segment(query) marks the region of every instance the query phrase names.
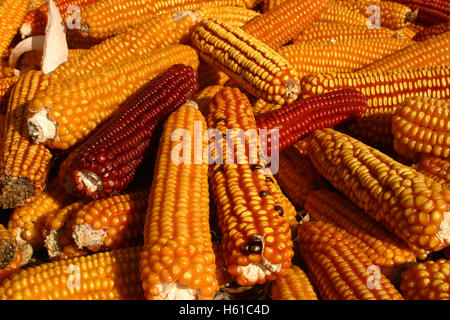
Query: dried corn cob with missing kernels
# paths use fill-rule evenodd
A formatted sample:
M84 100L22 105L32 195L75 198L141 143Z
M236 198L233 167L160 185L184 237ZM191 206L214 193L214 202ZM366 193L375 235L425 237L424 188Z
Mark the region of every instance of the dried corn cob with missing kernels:
M245 25L241 27L245 32L273 48L278 48L290 41L300 32L315 20L326 10L330 0L291 0L285 2L271 11L267 12L260 16L253 19Z
M0 28L2 36L0 42L0 56L3 56L7 51L8 47L13 39L22 21L26 14L29 4L29 0L4 0L0 2Z
M322 13L317 22L335 23L351 25L358 25L363 26L367 28L367 19L364 14L361 13L356 10L352 10L338 1L333 0L329 5L326 11Z
M208 115L209 111L209 107L210 101L214 98L215 94L222 90L225 87L221 85L212 85L214 86L209 86L197 93L194 100L196 101L199 107L199 111L206 117Z
M225 258L228 271L236 282L242 286L249 286L264 283L286 273L289 268L293 254L292 247L291 234L287 220L284 216L295 218L295 209L275 183L275 178L267 172L262 171L265 160L256 158L242 149L242 144L248 144L250 148L258 146L258 133L251 106L246 96L236 88L227 88L216 94L210 105L210 111L208 117L208 129L217 129L220 135L211 137L219 146L211 149L211 158L217 163L210 166L210 179L217 209L219 224L223 234L222 245L225 251ZM233 150L240 148L232 157L220 145L220 136L225 136L231 145L235 146ZM231 129L239 129L250 134L239 141L236 136L237 132ZM252 129L253 135L249 133Z
M428 27L416 33L412 39L415 41L424 41L443 33L448 32L450 31L450 20L447 22Z
M216 269L214 252L212 246L209 221L209 200L208 165L203 160L203 151L207 146L207 141L202 138L207 129L205 120L194 102L190 101L171 114L165 123L159 146L153 181L149 198L144 231L144 246L141 253L140 270L142 285L147 299L212 299L219 286L215 275Z
M305 272L296 265L292 265L287 274L281 277L279 277L272 283L271 288L271 296L272 300L318 300L317 296L313 287Z
M182 64L176 64L167 69L159 76L146 84L135 94L123 103L119 111L80 146L73 151L77 155L73 157L66 174L61 182L68 192L80 198L89 198L98 199L114 195L124 190L135 176L137 167L141 164L150 144L152 135L163 123L170 113L174 111L194 96L198 88L197 78L193 68Z
M19 78L12 90L5 117L5 123L4 134L1 143L3 150L0 159L1 166L0 175L0 183L1 187L0 196L0 205L4 208L14 208L22 205L35 195L39 194L45 187L48 173L50 169L52 154L44 145L35 145L28 136L27 115L28 117L28 104L40 90L45 89L49 84L47 76L39 71L30 71Z
M426 26L429 25L433 25L441 23L446 22L450 19L450 5L449 1L445 0L391 0L394 2L400 3L409 7L413 10L418 10L418 14L417 18L415 22Z
M131 300L144 299L139 277L139 255L141 247L120 249L109 252L95 254L93 255L48 263L22 270L18 273L11 276L0 285L0 300L36 300L40 299L47 300ZM45 284L35 279L46 279Z
M450 189L450 162L448 159L436 158L438 157L423 156L419 161L417 170L423 173L424 175L429 176L446 187Z
M146 83L174 64L183 63L196 69L199 63L197 53L193 48L183 45L174 45L137 57L132 57L122 62L105 67L98 70L94 70L83 76L75 76L52 84L44 90L37 94L35 98L29 103L30 116L28 120L30 137L37 143L45 143L49 148L67 149L83 139L99 125L115 112L124 101Z
M402 274L402 281L400 287L400 289L405 299L410 300L450 300L450 260L440 259L436 261L429 260L418 264L409 269Z
M342 229L350 238L352 243L365 253L373 263L377 265L386 276L390 277L402 271L405 266L416 261L414 253L403 240L394 235L361 210L348 200L337 193L327 190L319 190L309 194L305 203L305 211L310 215L312 219L328 222Z
M394 147L397 152L405 158L417 161L421 154L444 158L450 157L450 102L446 100L437 99L415 96L406 99L403 105L398 107L392 118L392 133L394 137Z
M440 184L409 167L397 162L379 151L368 146L349 136L331 129L321 129L313 133L309 142L308 155L316 168L330 183L373 218L385 226L409 244L428 251L438 251L450 244L450 190Z
M366 254L362 251L338 228L328 223L320 221L302 223L298 229L298 249L310 272L310 279L322 299L327 300L404 300L399 292L369 259Z
M4 226L0 224L0 283L11 274L16 272L19 270L22 259L22 255L18 249L17 244L8 230Z
M202 58L209 64L225 73L251 94L270 102L282 105L295 101L300 91L299 82L296 72L289 63L268 46L239 29L217 21L208 20L199 22L192 35L192 43L199 51Z

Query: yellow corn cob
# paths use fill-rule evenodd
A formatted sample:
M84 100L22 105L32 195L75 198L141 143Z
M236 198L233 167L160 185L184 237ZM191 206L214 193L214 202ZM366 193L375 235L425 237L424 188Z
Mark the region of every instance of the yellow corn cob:
M47 3L48 0L30 0L27 12L33 11L34 10L38 8L45 3Z
M372 63L360 69L362 72L371 71L398 70L396 69L417 68L432 65L450 64L450 50L447 49L450 47L450 31L420 42L416 42L409 46L399 51Z
M388 28L393 30L397 30L406 27L417 18L418 12L417 10L413 11L408 6L398 3L391 1L380 1L379 3L381 18L381 25Z
M199 86L200 90L204 89L210 86L224 86L230 79L226 74L221 71L217 70L201 60L197 73L198 75Z
M300 90L298 78L296 73L292 66L268 46L239 29L217 21L208 20L199 22L192 35L192 44L200 51L200 55L207 63L224 72L250 93L269 102L276 103L281 105L295 101Z
M247 152L238 151L236 156L230 157L224 148L223 153L223 164L210 165L210 177L217 210L219 223L223 236L222 240L228 271L236 282L240 285L245 286L256 284L262 284L286 273L289 268L293 254L292 248L291 235L285 216L295 218L295 209L275 183L275 178L268 172L262 173L263 166L261 161L254 159L257 164L252 164L250 156ZM210 111L208 117L208 128L219 130L222 135L226 134L232 141L237 140L226 130L235 129L240 129L244 131L252 130L257 135L245 138L245 142L252 146L259 146L256 124L250 103L245 95L236 88L226 88L215 95L214 99L210 104ZM213 148L211 156L217 161L218 151Z
M120 249L109 252L101 253L83 257L57 261L25 269L11 276L0 285L0 299L5 300L104 300L144 299L138 272L140 247L134 247L125 249ZM44 283L35 279L45 279Z
M95 69L87 74L73 77L51 84L47 89L39 92L29 105L30 114L29 123L29 134L36 143L45 143L49 148L67 149L83 139L102 122L118 109L119 105L146 83L174 64L183 63L197 70L199 63L197 53L193 48L183 45L174 45L137 57L132 57L121 63L114 64L100 69Z
M217 6L205 5L194 11L195 14L201 19L216 19L221 21L226 22L236 27L241 27L251 20L262 15L258 12L245 7L227 6Z
M267 12L260 16L253 19L242 27L242 30L273 48L278 48L293 39L300 31L304 29L320 16L326 9L331 0L291 0L285 2L271 11Z
M402 296L383 274L379 271L370 259L338 228L324 221L303 222L298 229L298 249L311 274L310 278L322 299L327 300L403 300Z
M450 189L450 163L448 159L437 158L437 157L424 156L420 160L418 164L419 166L418 170L424 174L432 178L446 187Z
M4 226L0 224L0 283L7 277L11 274L18 271L22 260L22 256L19 250L16 242L8 230Z
M365 15L355 10L349 8L338 1L333 0L328 7L328 9L319 17L318 22L335 23L342 23L350 25L358 25L363 26L367 29L367 19Z
M406 26L395 31L396 35L398 35L399 38L406 39L413 39L417 32L414 27L408 26Z
M406 159L418 160L420 154L427 154L437 157L446 158L450 157L450 101L416 96L405 100L403 105L398 107L392 119L392 133L394 137L394 149Z
M308 149L308 155L316 168L330 183L373 218L385 226L409 244L428 251L437 251L450 245L450 190L411 168L399 163L377 150L372 148L349 136L331 129L322 129L314 132L311 136Z
M402 281L400 287L402 293L407 300L450 300L450 260L440 259L436 261L429 260L418 264L405 271L402 275Z
M280 109L281 107L280 105L272 104L268 103L262 99L258 99L253 105L253 111L255 116L261 115L268 112Z
M44 89L48 86L48 77L40 71L31 71L19 78L12 91L8 105L5 120L4 134L1 143L3 150L0 159L1 166L0 175L1 186L0 199L0 205L4 208L14 208L22 205L28 201L31 197L41 192L45 187L46 182L51 163L52 156L50 152L44 145L34 145L28 136L27 116L28 114L27 103L33 99L37 92Z
M317 296L311 283L304 271L297 266L296 265L292 265L287 274L281 277L279 277L272 283L271 290L271 294L272 300L318 300Z
M200 112L206 117L208 115L209 111L209 107L210 101L214 98L215 94L222 90L225 87L221 85L212 85L214 86L209 86L203 89L202 91L198 92L196 96L195 95L195 100L198 104Z
M28 9L29 0L4 0L0 2L0 28L1 32L0 51L0 56L3 56L7 51L7 49L14 37L22 21L25 16Z
M390 38L386 38L381 41L378 39L361 39L339 40L334 42L314 41L306 41L282 47L278 52L285 59L296 68L300 78L309 73L332 72L351 72L406 47L412 43L410 40Z
M153 181L149 198L144 231L144 246L141 253L140 266L140 272L143 288L147 299L212 299L218 287L217 280L215 276L215 258L212 245L209 222L209 200L208 165L203 160L202 152L207 145L207 141L203 139L195 143L194 130L200 130L206 133L206 121L200 112L196 108L196 103L188 102L172 114L165 123L159 146ZM185 131L183 140L182 159L174 151L179 145L179 140L174 137L180 129ZM188 133L191 138L186 143Z

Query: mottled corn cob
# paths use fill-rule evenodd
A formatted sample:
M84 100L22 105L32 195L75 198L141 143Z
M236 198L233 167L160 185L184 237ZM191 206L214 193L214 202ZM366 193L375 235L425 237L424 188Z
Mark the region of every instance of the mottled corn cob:
M208 115L209 111L209 107L210 101L214 98L215 94L222 90L225 87L221 85L213 85L205 88L196 94L195 99L199 107L199 111L206 117Z
M135 94L126 101L115 115L80 146L74 150L77 155L73 157L66 174L61 182L68 192L80 198L89 198L98 199L117 194L125 189L135 176L137 167L141 164L149 146L154 131L159 128L170 113L174 111L194 96L198 88L196 73L192 67L180 64L176 64L167 69L159 76L146 84Z
M28 120L29 128L29 134L36 143L45 143L49 148L67 149L83 139L93 130L119 108L120 104L146 83L174 64L183 63L196 69L199 63L197 53L193 48L183 45L173 45L136 57L131 57L123 62L104 67L98 70L94 70L82 76L75 76L52 84L44 90L38 93L34 99L29 103L30 116Z
M349 136L331 129L321 129L313 133L309 142L308 155L319 173L348 198L372 217L409 244L428 251L437 251L450 245L450 234L449 230L450 218L450 190L440 184L409 167L399 163L377 150L372 148Z
M392 121L392 133L394 137L394 147L396 151L406 159L415 160L419 159L420 154L425 154L437 157L446 158L450 157L450 101L444 100L415 96L406 99L403 105L399 106L393 116Z
M286 275L279 277L272 283L271 288L271 296L272 300L318 300L317 296L312 285L305 272L296 265L292 265Z
M283 3L279 6L270 11L265 13L260 16L253 19L242 27L242 30L273 48L278 48L285 44L295 37L298 33L304 29L320 16L326 10L331 0L291 0Z
M450 31L450 21L428 27L416 33L412 39L415 41L424 41L429 39L437 35Z
M357 247L339 228L323 221L303 222L298 229L298 249L310 272L310 279L322 299L327 300L403 300L402 296L389 281L377 268L364 252Z
M419 165L418 170L424 174L431 177L435 180L440 183L444 186L450 189L450 163L448 159L436 158L438 157L422 156L418 164Z
M109 252L101 253L83 257L57 261L25 269L11 276L0 285L0 299L5 300L106 300L144 299L138 272L140 247L134 247L125 249L120 249ZM44 283L35 279L46 279Z
M210 166L210 179L217 209L219 223L223 236L222 240L228 271L239 285L244 286L264 283L284 274L288 271L293 256L291 234L287 220L284 216L295 218L295 210L290 202L284 196L278 186L274 184L275 178L268 172L262 172L264 159L252 159L252 155L243 150L239 151L231 157L225 150L220 147L211 149L211 157L217 163ZM245 95L236 88L227 88L216 94L210 105L210 112L208 116L208 128L217 130L233 143L234 149L241 148L243 143L247 143L251 146L259 146L257 129L250 103ZM232 129L238 129L246 131L252 130L255 134L235 143L236 137ZM219 152L223 155L223 164L221 164ZM215 143L221 144L216 141L221 136L214 136Z
M147 299L212 299L218 287L217 280L215 276L216 268L211 238L209 220L209 200L208 165L203 160L202 152L207 145L207 141L195 139L194 133L202 137L206 129L206 121L200 112L196 108L196 103L190 101L172 114L165 123L159 146L153 181L149 198L144 231L144 246L141 253L140 266L140 272L143 288ZM184 130L182 156L180 156L180 134L179 129ZM173 150L179 150L177 155Z
M16 242L8 230L4 226L0 224L0 283L11 274L18 271L20 264L22 260L22 256L17 246Z
M289 63L268 46L239 29L217 21L208 20L199 22L192 35L192 43L199 51L201 56L207 63L224 72L251 94L270 102L282 105L295 101L300 91L299 82L296 72Z
M7 49L14 37L22 21L25 16L28 9L29 0L4 0L0 2L0 28L1 32L0 49L0 56L3 56L7 51Z
M329 5L326 11L319 17L318 22L335 23L341 23L349 25L358 25L363 26L367 28L367 19L364 14L361 13L356 10L352 10L338 1L333 0Z
M337 193L327 190L319 190L309 194L305 203L305 210L313 219L328 222L342 229L350 238L352 243L365 253L373 263L377 265L386 276L390 277L394 271L399 273L406 263L414 263L416 259L413 252L404 241L391 233L357 207L352 203Z
M400 289L405 299L410 300L450 300L450 260L440 259L436 261L429 260L418 264L405 271L402 275L402 281L400 287Z
M418 14L417 18L415 22L419 24L426 25L433 25L449 21L450 19L450 2L446 0L391 0L394 2L400 3L405 5L409 7L413 10L418 10Z
M0 183L1 187L0 196L0 205L4 208L14 208L22 205L35 195L39 194L45 187L48 173L50 168L52 155L48 149L42 145L35 145L28 136L28 129L27 122L28 110L27 105L39 91L45 89L48 85L48 77L40 71L30 71L19 78L12 90L5 117L5 123L4 134L0 143L3 149L0 158L1 169L0 172Z

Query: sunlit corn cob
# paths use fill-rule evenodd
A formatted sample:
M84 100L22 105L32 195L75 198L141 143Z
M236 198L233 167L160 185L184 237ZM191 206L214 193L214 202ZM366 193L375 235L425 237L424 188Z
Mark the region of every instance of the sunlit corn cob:
M428 27L416 33L414 37L413 38L414 41L424 41L429 39L437 35L441 34L445 32L449 32L450 30L450 21Z
M287 274L281 277L279 277L272 283L271 288L271 296L272 300L318 300L317 296L313 287L305 272L296 265L292 265Z
M205 119L197 109L195 102L189 101L172 114L165 123L159 146L154 176L149 198L144 231L144 246L141 253L140 270L142 285L147 299L212 299L219 286L215 276L216 268L209 223L209 200L208 165L203 160L203 151L207 144L204 139L198 140L207 129ZM183 138L182 150L179 149L181 136ZM180 136L180 130L185 130Z
M253 1L241 0L177 0L173 1L159 0L103 0L82 8L81 13L81 31L85 34L93 37L104 38L124 32L129 27L139 25L154 16L168 13L172 13L183 10L195 10L205 5L212 6L237 6L251 8L248 4Z
M283 3L272 10L256 17L242 27L243 30L252 36L273 48L278 48L285 44L295 37L298 33L304 29L320 16L326 9L331 0L291 0Z
M282 106L275 104L268 103L262 99L258 99L253 105L253 111L255 116L258 116L269 112L272 111L280 109Z
M6 53L7 49L14 37L20 25L28 10L29 0L4 0L0 2L0 28L1 32L0 49L0 56Z
M410 300L450 300L450 260L440 259L436 261L430 260L418 264L405 271L402 275L402 281L400 287L400 289L405 299Z
M326 189L327 187L325 183L306 156L300 154L293 146L285 150L280 154L279 159L280 164L278 172L275 176L282 190L297 208L302 209L304 206L306 197L315 190Z
M7 277L11 274L18 271L20 264L22 260L22 255L18 249L17 244L15 240L10 233L4 226L0 224L0 283Z
M159 76L141 87L138 92L125 101L113 117L98 130L81 146L73 150L77 154L73 158L66 174L61 182L68 192L80 198L88 198L99 199L117 194L125 189L135 176L137 167L141 164L150 144L152 135L163 123L170 114L194 96L198 88L197 78L193 68L182 64L176 64L167 69Z
M424 174L431 177L438 182L450 189L450 162L448 159L444 159L436 157L427 156L423 156L420 160L418 164L418 170Z
M450 157L450 101L444 100L415 96L406 99L404 103L398 107L392 118L392 133L394 137L394 149L406 159L418 160L420 154L427 154L437 157L446 158Z
M368 146L349 136L331 129L321 129L313 133L309 142L308 155L319 173L348 198L372 217L409 244L428 251L437 251L450 245L450 234L449 230L450 218L450 190L440 184L409 167L396 161L377 150Z
M29 36L42 35L45 33L45 28L47 24L48 1L35 9L27 12L27 13L21 22L20 30L21 37L24 38ZM78 10L84 6L97 2L99 0L54 0L53 2L58 9L64 22L65 22L67 26L71 27L71 23L76 22L76 20L79 15L79 11Z
M0 196L0 205L4 208L13 208L23 205L33 196L40 193L45 187L49 170L51 165L52 154L45 146L34 144L28 136L28 127L27 122L28 110L27 105L39 91L45 89L48 85L48 77L40 71L30 71L19 78L12 90L5 117L4 132L1 143L3 149L0 158L1 167L0 174L0 183L1 187Z
M262 284L286 273L289 268L293 254L291 236L287 219L283 216L295 218L295 209L275 183L275 178L268 172L263 172L265 160L258 157L254 160L251 154L242 149L244 143L249 144L249 148L259 147L257 129L250 103L245 95L236 88L227 88L216 94L210 105L210 111L208 117L208 128L217 130L233 143L234 149L241 148L232 157L220 146L211 150L211 157L217 163L210 166L210 179L217 209L219 223L223 236L222 240L228 271L236 282L242 286ZM239 141L231 129L239 129L251 134ZM220 136L210 137L220 145ZM222 162L219 154L222 153Z
M183 45L173 45L136 57L131 57L123 62L104 67L81 76L76 76L51 84L44 90L38 93L34 99L29 103L30 116L28 120L30 137L37 143L45 143L49 148L67 149L83 139L93 130L119 108L124 101L146 83L174 64L183 63L196 69L199 63L197 53L193 48Z
M272 134L269 135L267 144L267 152L269 153L281 151L309 134L315 130L327 127L332 127L342 122L352 118L361 116L366 110L367 104L367 100L366 96L356 90L344 89L330 92L320 95L298 100L293 103L278 110L269 112L257 117L256 121L258 128L265 129L270 132L272 130L278 130L278 145L272 146Z
M300 78L310 73L333 72L350 72L361 68L370 63L387 56L413 43L407 39L386 38L382 40L378 39L361 39L339 40L334 42L318 41L304 41L282 47L277 52L283 57L294 67L295 67Z
M267 12L277 7L287 1L288 0L264 0L264 2L261 9L263 13Z
M356 10L352 10L338 1L333 0L330 4L325 12L319 17L318 22L337 23L342 23L350 25L358 25L363 26L367 28L367 19L364 14L361 13Z
M352 240L350 241L366 254L373 263L380 267L382 273L389 277L395 272L401 272L407 263L414 263L416 259L413 252L404 241L391 233L377 222L348 200L337 193L327 190L319 190L309 194L305 203L305 211L310 215L312 219L328 222L344 230Z
M144 299L139 277L139 257L141 246L132 248L120 249L109 252L95 254L89 256L57 261L25 269L11 276L0 285L0 299L5 300L121 300L130 299ZM43 282L35 279L45 279Z
M300 90L298 77L293 67L273 50L262 42L254 38L238 28L233 27L221 22L207 20L199 22L192 35L192 43L199 51L202 58L209 64L225 73L250 93L269 102L282 105L295 101L298 96Z
M5 77L0 79L0 101L2 105L6 106L6 103L7 105L9 99L10 93L14 84L18 81L19 77L17 76L8 76L10 77ZM2 107L2 113L6 113L6 108Z
M232 6L214 6L206 4L193 12L201 19L215 19L226 22L234 26L239 27L244 25L251 20L261 15L261 13L244 7Z
M415 21L418 15L418 10L413 10L407 6L402 4L390 1L379 1L381 26L386 27L393 30L397 30L405 27L409 25L410 23Z
M371 71L377 72L382 71L423 67L433 65L441 65L450 63L450 50L447 49L450 47L450 32L446 32L438 35L427 40L413 43L413 44L386 57L372 63L360 69L362 72Z
M298 251L308 267L311 281L322 299L327 300L403 300L402 296L389 281L370 260L364 252L360 249L338 228L329 223L323 221L303 222L298 229Z
M433 25L441 23L446 22L450 19L450 2L446 0L391 0L394 2L400 3L405 5L409 7L414 10L418 10L418 15L415 21L416 23L424 25Z
M410 39L415 40L414 38L417 33L417 32L414 28L409 25L407 26L402 28L395 31L395 32L398 37L398 38L405 39Z
M31 0L29 1L28 12L29 12L38 8L42 5L48 1L49 0Z
M210 101L214 98L215 94L222 90L225 87L221 85L213 85L205 88L196 94L195 99L194 99L197 103L199 107L200 112L206 117L208 115L209 111L209 107Z
M222 288L232 282L232 279L229 273L228 273L225 261L224 255L224 251L220 242L213 242L213 249L215 256L216 271L215 272L219 287L220 288Z

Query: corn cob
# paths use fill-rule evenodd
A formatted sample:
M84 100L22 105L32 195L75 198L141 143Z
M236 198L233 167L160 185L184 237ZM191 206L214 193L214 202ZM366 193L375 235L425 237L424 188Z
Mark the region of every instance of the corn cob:
M15 35L17 30L20 26L22 20L25 16L28 8L29 0L4 0L0 2L0 28L2 37L0 43L0 55L2 56L7 53L7 48L11 43Z
M450 3L446 0L391 0L394 2L400 3L405 5L409 7L413 10L418 10L418 14L417 18L415 22L426 26L433 25L449 21L450 19Z
M195 15L202 19L216 19L227 23L236 27L241 27L251 20L257 17L261 16L261 13L244 7L228 6L217 6L205 5L194 11Z
M30 0L27 13L28 12L32 11L38 8L42 5L48 1L49 0Z
M438 157L445 158L450 157L450 127L449 123L450 117L450 102L445 100L415 96L406 99L403 105L398 107L392 119L392 133L394 137L394 149L405 158L418 161L420 154L426 154Z
M106 300L144 299L138 272L140 247L120 249L109 252L95 254L89 256L53 262L25 269L11 276L0 285L0 299L5 300ZM40 281L35 279L45 279L45 283Z
M132 57L121 63L114 64L91 72L82 76L75 76L50 85L47 89L42 91L30 102L29 107L31 116L28 120L29 128L29 134L36 143L45 143L49 148L67 149L83 139L102 122L118 109L119 105L146 83L174 64L183 63L196 69L199 63L197 54L194 49L184 45L174 45L137 57ZM64 95L70 93L70 99Z
M22 39L29 36L41 35L45 34L45 30L47 23L48 1L35 9L27 12L25 16L22 21L19 32L20 32ZM75 6L79 8L96 2L99 0L54 0L54 4L58 9L64 22L69 26L67 19L72 17L76 19L76 11L74 10Z
M332 0L328 8L325 12L324 11L317 21L320 22L331 23L335 23L351 25L358 25L363 26L367 29L367 19L364 14L357 11L349 8L338 1Z
M311 283L304 271L297 266L293 264L285 276L279 277L272 283L271 290L271 294L272 300L318 300L317 296Z
M194 10L206 5L211 6L235 6L251 8L252 1L242 0L178 0L174 1L158 0L102 0L82 8L81 13L81 30L84 35L100 38L104 38L124 32L129 27L138 25L157 15L177 12L183 10Z
M4 60L0 60L0 79L2 80L5 78L14 76L14 71L9 64L9 62Z
M230 158L225 150L221 150L223 161L219 161L217 150L213 148L211 156L213 160L220 163L210 166L210 177L218 215L219 225L223 234L222 245L225 251L225 258L228 271L236 282L242 286L249 286L264 283L284 274L288 271L293 254L291 236L286 217L296 217L295 209L275 183L275 179L270 173L262 171L264 159L252 164L251 155L241 151ZM249 130L257 130L250 103L244 94L236 88L227 88L216 94L210 105L210 111L208 117L208 128L219 130L222 136L231 137L232 141L236 140L231 129L239 129L245 132ZM242 143L248 142L249 146L258 146L257 136L247 136Z
M199 107L199 111L206 117L208 115L209 111L209 107L210 101L214 98L215 94L222 90L225 87L221 85L212 85L214 86L209 86L205 88L201 91L196 94L195 99Z
M411 168L397 162L391 158L351 137L331 129L322 129L314 132L309 143L308 155L319 173L348 198L372 217L409 244L428 251L437 251L449 245L450 241L449 225L450 221L450 190L438 183Z
M273 48L278 48L285 44L295 37L298 33L304 29L320 16L326 9L331 0L291 0L285 2L271 11L265 13L260 16L253 19L242 27L245 32Z
M274 129L278 129L278 146L274 145L276 149L271 145L272 135L269 136L267 146L268 153L281 151L315 130L326 127L332 127L344 121L364 114L367 104L367 98L361 93L355 90L347 90L334 91L304 99L300 99L282 109L266 113L258 117L256 121L258 128L270 131Z
M423 67L433 65L450 64L450 50L447 49L450 47L450 32L446 32L424 41L415 43L386 57L372 63L360 69L362 72L371 71L382 71Z
M450 163L448 159L444 159L436 157L428 156L422 156L418 164L418 170L424 174L431 177L436 181L446 187L450 189Z
M403 300L401 295L383 274L377 272L377 268L364 252L357 247L340 229L324 221L303 222L298 229L298 249L311 274L310 279L322 299L327 300Z
M328 222L342 229L344 233L348 235L353 243L368 256L370 260L380 268L382 273L388 277L392 276L393 272L399 272L406 264L415 262L416 260L414 253L403 240L392 234L373 219L345 198L338 194L328 190L319 190L309 194L306 199L305 206L305 210L313 219Z
M414 41L424 41L429 39L437 35L450 31L450 20L447 22L431 26L424 29L416 33L414 37L413 38Z
M288 0L264 0L262 7L262 9L261 7L263 13L267 12L274 9L280 5L287 1Z
M198 130L206 132L206 122L200 112L196 108L196 103L190 101L172 114L165 123L159 146L153 181L149 198L144 231L144 246L141 253L140 266L140 272L143 288L147 299L212 299L218 287L218 283L215 274L215 258L212 245L209 222L209 203L208 164L202 160L202 152L207 145L207 141L203 140L196 142L191 138L186 142L188 133L192 138ZM183 139L182 159L177 159L178 155L173 152L179 143L180 136L176 132L180 129L184 130Z
M380 1L379 3L381 18L381 25L388 28L393 30L397 30L408 26L410 23L415 21L418 15L418 10L412 10L407 6L395 2L389 1Z
M273 50L262 42L254 38L238 28L231 27L225 23L209 20L200 22L193 32L192 37L192 44L200 51L200 55L207 63L224 72L250 93L269 102L281 105L295 101L300 91L299 82L296 72L288 63Z
M450 300L450 260L440 259L436 261L429 260L418 264L405 271L402 275L402 281L400 287L400 289L405 299L410 300Z
M28 137L28 129L26 120L28 112L27 108L27 104L40 90L45 89L48 85L48 80L46 75L39 71L30 71L19 79L12 91L5 118L5 123L4 134L1 143L3 150L0 161L2 169L0 171L0 182L1 186L0 197L0 205L4 208L14 208L22 205L28 201L31 197L41 192L45 187L46 182L51 163L52 156L50 152L45 146L33 144Z
M404 39L408 39L415 40L414 37L416 36L417 32L415 29L410 26L406 26L395 31L396 36L399 38Z
M293 146L300 155L308 156L307 155L307 149L309 144L308 137L303 139L293 144Z
M280 109L281 107L280 105L272 104L268 103L262 99L258 99L253 105L253 110L255 117L272 111Z
M300 78L310 73L333 72L350 72L361 68L370 63L387 56L412 44L411 40L391 38L386 38L381 41L378 39L360 39L340 40L335 42L315 41L308 41L300 42L282 47L278 52L283 57L294 67L295 67Z
M221 71L217 70L201 60L197 73L198 73L199 89L201 90L205 89L210 86L224 86L230 79L226 74ZM202 110L201 105L199 110Z
M22 259L22 255L18 249L17 244L8 230L4 226L0 224L0 283L7 277L12 273L17 272L20 266Z

